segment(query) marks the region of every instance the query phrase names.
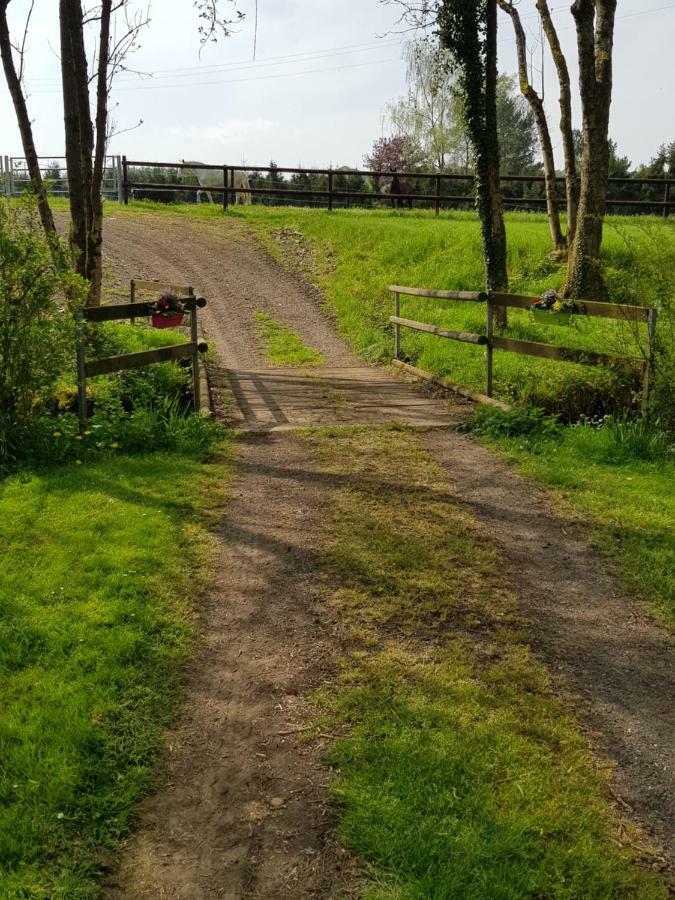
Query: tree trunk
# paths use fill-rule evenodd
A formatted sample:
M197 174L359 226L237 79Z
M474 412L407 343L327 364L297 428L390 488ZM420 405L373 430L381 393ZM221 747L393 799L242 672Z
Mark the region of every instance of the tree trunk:
M95 219L93 199L93 170L94 136L89 101L89 80L84 38L83 14L80 0L60 0L61 58L64 110L64 117L71 217L71 244L74 251L76 271L91 283L87 305L96 305L100 300L100 286L101 266L97 266L92 240Z
M538 132L544 167L546 204L553 249L562 252L566 247L566 241L561 229L559 207L557 195L556 172L551 138L543 102L529 81L527 67L526 36L517 10L509 0L498 0L500 8L511 17L515 33L519 73L519 84L522 93L533 111Z
M481 172L477 171L479 209L482 209L481 219L485 252L487 289L492 291L507 292L508 285L506 239L500 183L500 164L496 101L498 73L497 62L497 0L488 0L486 23L486 63L484 93L485 113L485 133L483 137L485 152ZM495 323L500 327L506 327L506 308L502 307L498 311Z
M103 216L102 187L106 149L109 83L108 74L110 47L110 28L112 9L112 0L103 0L101 7L101 15L97 83L96 138L91 188L92 219L90 240L91 250L91 303L100 306L103 272L102 250L103 244Z
M7 19L7 8L10 0L0 0L0 54L8 87L14 106L28 170L37 198L40 219L48 241L54 250L56 233L55 224L42 177L30 119L19 76L15 67Z
M509 290L506 262L506 238L499 175L499 148L496 103L497 71L497 0L486 0L484 9L463 0L444 0L439 5L437 16L441 44L452 52L461 72L462 97L467 130L474 154L476 181L476 204L480 220L488 290L503 292ZM500 308L496 324L502 328L506 322L506 309Z
M566 284L564 290L565 296L575 298L603 298L606 294L606 288L601 274L600 257L608 180L609 150L608 130L612 83L612 52L614 20L617 0L575 0L572 7L577 33L582 109L583 135L580 194L576 235L569 254Z
M565 57L562 51L556 30L551 17L547 0L537 0L536 4L556 68L559 84L560 126L563 148L566 179L567 221L567 245L572 246L576 230L579 198L579 183L574 145L572 121L570 76Z

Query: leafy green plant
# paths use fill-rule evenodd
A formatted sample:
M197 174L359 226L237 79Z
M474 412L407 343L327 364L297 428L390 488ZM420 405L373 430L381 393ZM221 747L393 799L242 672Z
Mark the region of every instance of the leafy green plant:
M515 408L509 411L504 411L491 407L477 407L474 417L467 427L468 432L487 437L553 437L559 432L559 426L555 418L544 414L540 409Z
M659 462L672 458L675 445L673 437L660 427L658 421L650 421L646 419L625 420L615 419L609 417L599 430L595 449L596 457L607 463L622 464L637 461Z
M14 458L19 450L19 435L25 428L44 398L50 395L61 372L73 358L75 329L72 311L85 297L85 283L69 272L56 266L40 225L34 201L28 198L17 203L0 202L0 464Z

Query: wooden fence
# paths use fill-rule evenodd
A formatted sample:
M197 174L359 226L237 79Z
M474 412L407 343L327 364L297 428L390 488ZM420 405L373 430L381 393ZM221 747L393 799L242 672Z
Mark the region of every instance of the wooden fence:
M466 174L430 172L379 172L371 170L345 169L296 168L269 166L240 166L203 164L198 168L222 172L223 184L219 187L201 188L197 185L175 184L131 180L128 173L131 167L175 170L194 169L192 164L130 160L122 156L122 200L127 205L131 190L173 191L202 190L221 196L223 209L234 203L237 194L250 194L255 198L294 198L308 202L317 200L330 211L338 204L346 204L350 201L373 202L422 203L433 208L437 214L443 208L474 204L473 192L474 175ZM675 179L653 178L609 178L610 196L607 202L607 207L631 207L643 212L659 211L663 217L668 217L675 204L671 194ZM253 178L262 174L318 176L325 180L325 188L293 188L287 181L282 188L269 185L234 188L234 171L242 169ZM382 194L375 190L353 190L343 189L335 185L351 177L367 178L377 185L379 179L397 179L418 184L424 181L429 189L420 192ZM635 199L611 197L612 187L621 185L662 190L661 199ZM546 197L508 196L508 189L502 198L506 206L525 208L546 208ZM506 175L501 176L502 186L515 185L545 185L544 175ZM449 184L464 184L469 189L464 193L449 193L443 189ZM565 177L556 178L560 190L563 211Z
M189 357L191 361L193 384L193 409L198 412L201 407L201 394L199 372L199 354L207 351L208 345L198 339L198 309L206 306L206 299L194 297L193 288L160 282L132 280L130 287L130 303L108 304L97 307L85 307L77 312L77 327L78 331L77 354L78 410L80 421L84 421L88 415L86 388L88 378L162 362ZM86 323L99 323L126 319L133 321L137 318L147 318L151 313L151 302L136 302L136 292L141 290L156 291L169 291L187 295L180 300L190 316L190 341L184 343L97 359L92 361L86 361L87 337Z
M402 327L465 343L486 346L485 396L453 384L452 388L476 400L493 400L493 354L496 349L541 358L593 366L605 366L633 372L642 377L642 409L645 414L647 407L657 314L656 308L582 300L574 302L573 315L605 318L647 324L647 349L644 357L637 358L617 356L609 354L502 336L494 333L494 311L499 308L530 309L539 297L490 292L439 291L393 285L388 288L394 295L394 315L388 319L394 327L394 364L421 378L428 374L401 361L400 331ZM481 302L486 304L486 335L448 330L400 316L400 295L430 298L451 301ZM505 405L494 401L493 405Z

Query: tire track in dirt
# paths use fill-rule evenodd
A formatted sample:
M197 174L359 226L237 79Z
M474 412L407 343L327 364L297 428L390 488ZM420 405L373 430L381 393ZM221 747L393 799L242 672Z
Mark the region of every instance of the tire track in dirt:
M246 898L258 900L302 900L306 898L346 898L354 881L346 855L335 845L332 818L326 807L328 771L322 760L331 738L302 743L302 725L311 714L305 697L331 675L333 642L330 624L320 619L317 555L322 523L330 508L331 485L316 477L317 467L308 450L290 436L264 436L238 443L239 475L218 538L217 575L200 609L200 649L188 673L184 711L166 740L166 784L143 804L138 828L103 896L108 900Z
M673 751L675 735L675 669L670 644L664 632L622 591L603 560L580 538L578 524L566 522L553 512L551 497L544 490L520 477L491 451L472 442L468 451L466 437L445 432L427 434L424 442L434 457L445 467L453 483L456 500L485 527L511 568L514 587L522 610L531 623L531 643L552 674L561 677L567 688L580 698L580 712L594 733L594 742L615 761L614 784L624 812L632 813L675 865L675 761Z

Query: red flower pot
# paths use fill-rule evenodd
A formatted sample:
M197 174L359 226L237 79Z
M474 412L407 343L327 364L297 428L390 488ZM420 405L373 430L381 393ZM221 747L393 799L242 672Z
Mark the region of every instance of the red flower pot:
M160 313L156 313L151 316L152 327L161 329L168 328L174 328L179 327L183 324L184 314L180 312L176 312L169 315L165 315Z

